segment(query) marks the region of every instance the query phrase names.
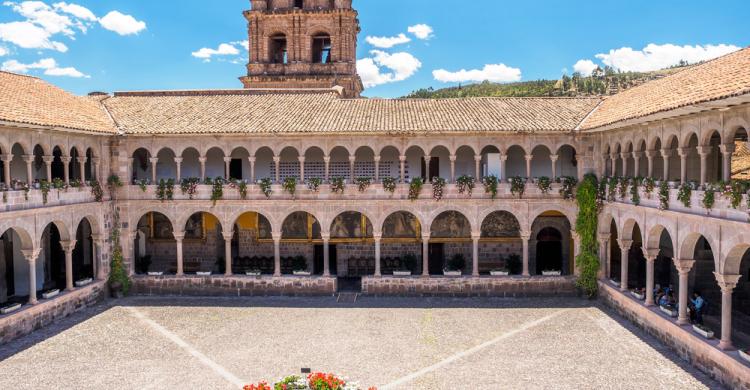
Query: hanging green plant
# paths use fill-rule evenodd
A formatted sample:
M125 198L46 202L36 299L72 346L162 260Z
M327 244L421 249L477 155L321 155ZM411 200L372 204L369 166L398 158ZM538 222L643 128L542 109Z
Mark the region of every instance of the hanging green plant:
M711 185L707 185L704 192L702 200L702 204L708 215L711 211L715 203L715 188Z
M96 202L101 202L103 201L104 193L99 181L94 180L90 182L91 189L91 193L94 197Z
M331 191L334 193L339 194L344 194L345 190L345 179L342 177L335 177L330 180Z
M580 275L577 281L577 286L586 294L590 297L594 297L598 289L597 277L600 266L598 252L597 236L598 220L597 196L598 190L598 182L596 176L588 173L584 178L583 182L578 187L576 195L579 210L576 222L576 231L579 236L580 242L580 253L575 260L579 270Z
M446 184L446 180L440 177L436 177L432 179L433 198L437 201L440 201L443 197L444 192L444 188Z
M271 195L273 190L272 189L272 180L269 178L264 178L259 181L259 185L261 192L267 197L265 198L270 198Z
M52 182L52 187L57 190L63 190L67 187L64 181L60 178L54 178Z
M645 192L647 196L650 199L656 187L656 183L655 179L651 177L648 177L643 180L644 193Z
M118 175L112 174L114 175L110 175L107 179L107 184L108 190L110 194L110 198L114 199L115 197L116 192L117 188L122 187L124 184L121 180ZM55 184L53 179L53 181L53 187ZM59 179L54 179L57 180Z
M692 188L694 187L689 183L682 183L679 187L678 195L677 196L678 200L682 203L685 208L690 208L691 204Z
M180 187L182 195L188 194L189 200L193 200L194 196L197 191L200 180L199 178L186 178L181 180Z
M617 185L618 187L619 179L616 177L610 177L608 180L607 187L608 185L607 200L609 203L614 202L616 199Z
M47 204L48 202L48 195L50 191L51 187L51 184L46 180L41 180L40 183L40 189L42 194L43 200L43 204Z
M737 209L740 205L742 201L743 196L747 191L747 183L743 181L733 180L730 184L725 186L725 189L723 195L730 201L730 205L733 209Z
M110 272L108 280L108 284L113 292L121 291L123 295L127 295L131 286L131 281L125 266L120 239L119 214L115 208L113 226L111 234L112 251L110 265Z
M222 199L223 197L224 180L218 176L215 180L213 180L211 197L212 205L216 205L217 201Z
M626 198L626 197L628 193L627 189L630 182L630 178L625 177L621 177L618 182L618 194L621 200L627 199Z
M498 180L497 176L491 175L483 178L483 185L486 193L491 195L491 199L495 199L497 195L498 191Z
M322 183L322 179L318 178L312 178L307 180L307 188L311 191L315 193L317 193Z
M386 177L382 179L382 183L384 190L391 193L392 194L395 192L397 183L395 178L390 177Z
M519 176L511 177L511 193L515 196L517 196L520 200L525 192L526 183L524 179Z
M174 184L175 184L173 179L165 180L161 178L158 184L156 193L157 199L163 202L169 200L173 200L174 194Z
M295 198L296 188L297 182L297 178L295 177L288 177L283 180L282 184L282 188L283 190L291 195L294 200Z
M600 213L602 209L603 209L607 194L607 179L604 179L598 182L597 197L597 208Z
M421 177L414 177L416 178L412 178L410 182L409 189L408 199L413 201L418 199L422 189L423 185L423 181Z
M364 192L368 189L372 182L371 178L367 177L359 177L354 180L360 193Z
M547 195L551 190L551 181L549 177L543 176L539 177L537 183L538 187L542 193L542 194Z
M468 197L471 197L476 184L476 180L472 176L466 175L462 175L458 177L456 182L459 194L464 195L462 194L467 194Z
M561 196L562 196L564 200L572 200L575 196L574 191L577 184L577 179L570 176L566 176L561 178L561 188L559 192Z
M659 210L669 210L670 192L670 184L666 181L661 181L659 188L659 199L660 203Z
M632 178L630 182L630 195L631 201L635 206L639 206L640 204L639 182L639 178Z
M141 190L141 191L145 193L147 190L148 183L149 183L147 179L139 179L141 180L137 180L136 183L139 187ZM71 185L72 187L72 182Z
M245 200L247 199L248 187L247 183L243 180L242 180L237 183L237 189L241 200Z

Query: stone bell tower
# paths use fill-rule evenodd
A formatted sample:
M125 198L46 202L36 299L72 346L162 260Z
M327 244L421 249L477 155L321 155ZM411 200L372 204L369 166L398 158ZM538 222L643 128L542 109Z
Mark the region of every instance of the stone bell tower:
M249 40L249 62L247 66L248 75L240 78L246 88L287 88L294 89L343 87L345 98L359 97L363 87L356 70L356 53L357 35L360 31L357 11L352 8L352 0L251 0L251 9L243 13L248 22Z

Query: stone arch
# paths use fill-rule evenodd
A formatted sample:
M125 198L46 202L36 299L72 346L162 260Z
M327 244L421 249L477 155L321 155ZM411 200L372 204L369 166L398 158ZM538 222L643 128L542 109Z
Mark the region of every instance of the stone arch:
M737 275L741 273L740 267L743 259L750 248L750 243L743 243L735 245L731 248L725 257L721 269L721 274L728 275Z
M529 269L531 273L540 275L545 271L560 271L562 275L572 274L574 270L574 265L572 249L572 224L570 220L565 214L554 210L548 209L535 216L531 225L529 245Z
M710 234L705 234L702 232L697 232L693 231L688 233L679 241L678 246L679 250L678 254L680 260L693 260L696 247L696 245L701 238L705 239L711 248L720 248Z
M150 159L152 156L151 152L145 147L137 148L130 156L133 160L131 166L131 180L151 180L151 164Z
M636 227L640 228L639 227L638 221L632 218L626 220L621 229L621 234L623 239L628 240L635 240ZM642 236L637 238L642 239Z
M134 225L133 244L133 250L134 268L136 273L158 272L173 273L177 272L175 229L174 221L166 214L158 211L149 211L139 215Z
M21 250L32 250L34 247L34 241L32 237L27 230L21 227L15 226L12 226L2 229L2 236L9 232L14 232L20 238L21 242Z

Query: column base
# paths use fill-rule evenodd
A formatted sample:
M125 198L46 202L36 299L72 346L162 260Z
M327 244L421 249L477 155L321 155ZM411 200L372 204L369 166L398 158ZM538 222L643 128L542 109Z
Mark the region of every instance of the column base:
M430 278L430 277L429 273L428 275L423 274L419 277L425 279Z
M720 350L727 351L735 350L736 349L732 343L733 342L729 341L720 340L718 347Z
M648 307L652 307L656 306L654 302L645 302L645 306Z
M690 321L689 318L678 318L676 322L679 325L690 325Z
M234 275L233 273L229 272L227 273L225 273L226 278L227 277L230 277Z

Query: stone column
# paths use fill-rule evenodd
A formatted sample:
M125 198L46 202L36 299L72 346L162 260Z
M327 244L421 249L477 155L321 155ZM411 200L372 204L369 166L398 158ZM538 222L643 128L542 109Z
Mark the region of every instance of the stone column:
M256 157L252 156L247 158L250 165L250 174L251 180L250 178L251 183L256 183L256 176L255 169Z
M128 163L127 167L127 171L128 175L125 181L125 185L132 185L135 178L135 171L133 167L134 159L135 158L129 157L131 158L127 158Z
M72 257L76 244L76 240L72 240L68 241L60 241L60 244L64 252L65 260L64 267L65 265L65 270L66 290L70 291L74 289Z
M94 261L96 265L96 280L105 280L107 277L105 272L105 268L104 263L102 256L104 246L107 238L103 235L92 235L92 238L94 250Z
M280 165L281 157L279 156L274 156L273 159L275 166L275 174L274 183L279 184L281 181L280 169Z
M508 156L504 154L500 154L500 162L501 166L500 173L500 177L499 179L502 183L507 178L506 169L506 163Z
M181 171L181 165L183 161L183 157L175 157L174 159L176 166L176 183L177 181L178 185L182 178Z
M556 162L558 161L559 157L558 155L552 155L550 156L551 162L551 166L552 178L553 182L557 177Z
M324 178L325 182L329 182L330 180L330 160L331 160L330 156L324 156L325 173L324 171L325 176Z
M629 251L633 241L625 239L619 239L618 241L621 251L621 284L620 291L627 291L628 289L629 255Z
M179 233L175 232L173 235L176 241L176 259L177 265L176 276L184 276L184 269L183 248L184 232Z
M300 178L300 183L304 183L305 181L305 157L303 156L299 156L298 159L299 163L300 175L299 180Z
M138 231L133 231L129 229L121 229L120 243L122 250L123 255L123 259L127 269L128 275L131 276L135 273L135 257L134 238Z
M599 234L599 239L600 247L599 251L600 267L600 278L607 278L609 275L609 244L610 234Z
M669 166L670 158L672 155L672 150L668 149L661 149L661 153L663 160L663 180L668 181L670 180L669 175Z
M674 262L676 268L679 274L679 314L677 322L680 325L686 325L690 323L687 309L688 307L688 293L689 273L695 262L694 260L681 260L675 259Z
M201 182L204 182L206 177L206 167L207 157L199 157L200 168Z
M325 233L327 234L322 234L323 246L323 264L324 268L323 272L323 276L331 276L330 269L330 252L329 248L330 238L330 233Z
M28 304L33 305L37 304L37 293L36 270L36 262L41 252L41 248L38 248L30 250L22 250L22 253L26 259L29 265L29 297Z
M226 180L229 180L230 178L230 167L232 159L231 157L224 157L223 159L225 166L225 172L224 176Z
M380 157L379 155L374 157L374 171L375 169L374 176L374 180L375 182L379 182L380 178L379 172L379 168L381 159L381 155Z
M273 233L274 253L274 277L281 277L281 265L280 252L281 232L277 233Z
M157 175L157 164L159 159L155 157L151 158L149 158L151 174L151 184L157 184L157 179L156 181Z
M78 165L79 179L83 182L85 182L85 169L86 157L78 157L77 160Z
M35 159L35 155L25 155L21 157L26 164L27 178L27 183L29 184L32 189L34 187L30 184L32 184L34 180L33 174L33 170L32 165Z
M400 168L400 181L401 183L405 183L405 170L406 156L399 156Z
M522 264L523 266L522 275L527 277L530 276L529 263L529 241L531 237L531 232L522 232L521 235L523 249L522 250Z
M622 176L625 177L627 177L628 176L628 172L627 161L629 157L629 153L624 153L624 151L621 155L623 169L622 173L623 172Z
M354 185L355 181L355 168L356 158L354 155L350 155L349 158L349 183Z
M231 243L232 245L233 232L223 232L224 245L225 249L225 276L233 276L232 265L233 261L232 256L232 248Z
M481 153L480 155L476 155L474 156L475 162L475 178L476 178L478 182L482 176L481 175L481 164L482 158Z
M375 266L374 277L382 277L381 268L381 247L382 233L374 233L375 253Z
M569 268L572 264L573 272L576 276L580 275L578 267L576 265L576 258L580 255L581 247L581 239L579 234L575 230L571 230L571 236L573 240L573 257L570 261ZM562 270L561 274L564 275L566 270Z
M453 184L456 182L455 166L456 164L457 156L455 155L451 155L449 156L450 164L450 183Z
M473 233L472 236L472 276L477 277L479 276L479 242L481 235L478 233Z
M54 156L43 156L43 160L46 166L46 179L48 182L52 182L52 164L54 160Z
M66 157L61 157L61 160L63 164L64 168L64 180L66 184L70 184L70 162L72 161L72 157L70 157L64 156ZM132 170L132 160L130 165Z
M426 154L423 158L425 166L425 175L424 173L425 179L425 183L430 183L432 179L431 175L430 174L430 168L431 156L427 155Z
M732 341L732 297L733 291L742 275L722 275L718 273L714 273L718 284L722 292L721 323L721 337L718 347L723 350L730 350L734 349Z
M92 158L91 161L91 166L92 170L91 175L92 173L92 178L97 181L101 181L99 175L99 167L101 160L100 158Z
M525 157L526 163L526 175L527 181L530 180L531 176L531 163L533 159L533 155L529 154L528 153Z
M3 168L4 182L6 186L6 187L10 187L11 182L10 173L10 163L12 160L12 154L3 154L5 155L0 155L0 160L4 161L3 162Z
M731 179L731 162L732 156L735 151L736 147L734 144L724 144L720 146L720 150L722 154L722 180L728 183Z
M711 148L707 146L698 146L696 149L700 157L700 184L707 184L707 158L710 153Z
M610 154L611 172L611 176L617 176L616 173L616 169L617 155L616 153L612 153Z
M633 177L639 177L640 175L640 160L643 156L645 152L639 151L635 151L631 154L634 160L634 170Z
M657 151L655 150L648 150L646 151L647 163L647 176L653 178L653 160L656 155Z
M429 278L429 246L430 234L423 232L422 241L422 277Z
M654 297L654 269L655 261L659 251L658 249L654 250L648 250L644 249L644 255L646 259L646 277L645 300L645 306L655 306Z
M680 157L681 168L681 172L680 179L681 183L686 183L687 179L686 174L687 176L687 166L688 148L679 148L678 153Z

